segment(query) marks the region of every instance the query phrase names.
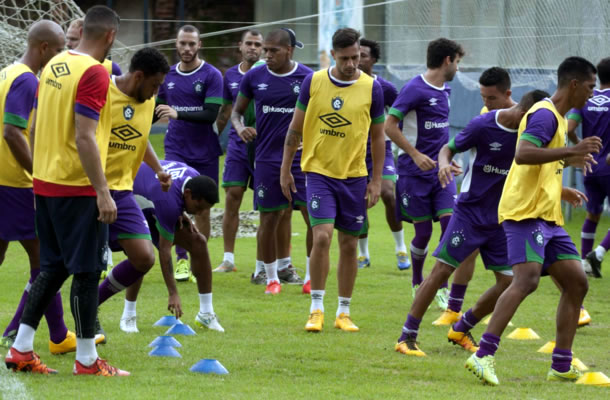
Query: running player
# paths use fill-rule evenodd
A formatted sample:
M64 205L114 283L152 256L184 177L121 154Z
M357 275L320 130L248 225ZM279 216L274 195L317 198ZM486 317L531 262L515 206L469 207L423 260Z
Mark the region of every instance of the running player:
M282 193L289 198L299 192L290 170L298 148L303 141L302 168L307 177L306 193L313 232L313 249L311 255L311 299L310 314L304 329L310 332L319 332L323 329L325 284L329 270L329 251L334 228L339 229L338 238L340 255L337 273L339 300L334 327L349 332L356 332L360 330L352 321L350 315L350 303L357 273L357 246L358 236L367 230L366 208L375 205L379 198L385 150L383 134L384 110L382 89L380 83L358 69L360 55L359 32L350 28L336 30L333 36L331 54L337 65L308 76L302 85L296 109L286 137L281 172ZM373 158L373 175L367 186L366 147L369 131L371 136L371 146Z
M577 143L581 140L576 135L575 131L579 124L582 123L582 137L599 136L602 140L603 148L595 157L598 164L592 167L593 171L584 177L585 192L588 198L586 218L582 227L581 238L581 256L586 267L594 277L601 278L601 264L605 253L610 247L610 229L599 245L593 250L595 234L603 209L604 200L610 196L610 167L605 162L605 158L610 152L610 99L610 58L604 58L597 65L598 75L600 82L600 90L595 90L593 96L582 109L572 109L568 114L568 136L573 143Z
M190 166L203 175L210 176L218 185L219 165L219 157L222 153L218 137L213 128L222 100L222 74L214 67L199 58L198 53L201 47L200 31L192 25L183 25L177 34L176 47L180 62L172 67L158 93L156 115L160 118L169 117L169 123L164 142L166 160L180 161ZM177 262L175 276L176 281L186 281L191 276L186 253L183 249L177 246ZM209 210L205 210L195 217L196 226L206 238L210 238Z
M66 32L65 36L66 42L65 46L71 50L76 48L79 44L82 36L83 26L83 18L79 18L72 21L69 26ZM118 64L106 58L102 63L107 70L109 74L119 76L122 72Z
M111 122L110 107L106 105L108 98L109 74L101 64L112 46L119 24L119 18L113 10L103 6L93 6L86 14L83 29L83 36L77 48L55 56L42 71L36 105L30 134L33 147L33 186L36 203L36 228L40 243L40 256L41 272L33 283L26 304L16 338L5 359L7 367L14 370L46 374L58 372L47 367L33 351L34 334L43 313L66 279L72 274L70 302L76 326L77 341L76 356L73 373L111 376L130 374L109 365L98 357L94 341L97 310L97 283L107 260L107 225L116 220L116 207L107 185L104 172Z
M239 209L245 192L253 177L253 163L249 156L249 146L239 138L235 130L232 126L229 132L229 141L227 147L222 185L225 189L225 208L222 225L223 231L224 254L222 262L213 272L231 272L236 270L234 252L236 235L239 224ZM223 131L229 121L231 112L239 91L239 85L244 75L259 62L262 51L263 37L261 33L255 30L247 30L243 34L238 46L242 57L242 62L226 71L223 81L223 103L216 121L219 134ZM254 103L251 103L245 117L247 126L254 126L255 122L254 111Z
M61 27L52 21L43 20L32 25L28 31L27 48L23 56L15 63L0 71L0 120L3 124L3 137L0 137L0 265L4 259L10 241L19 241L28 256L30 264L30 277L15 314L0 340L0 345L9 349L15 339L27 297L32 283L40 272L39 243L35 231L35 220L34 197L32 189L32 162L31 151L28 141L28 124L33 107L38 84L37 75L50 59L63 50L65 40ZM69 352L76 350L76 335L67 329L63 320L63 308L60 293L56 293L45 313L50 335L49 347L52 354Z
M471 160L462 184L462 188L445 234L434 253L437 262L418 290L395 348L396 351L408 355L425 356L416 343L420 323L441 284L460 268L473 252L480 249L485 268L494 272L497 281L466 314L462 322L449 332L449 339L470 351L476 351L476 345L469 331L479 320L492 312L497 298L511 282L512 272L507 260L506 239L503 229L498 223L497 210L505 180L513 160L517 139L517 129L522 118L532 105L546 97L548 93L534 90L524 95L519 104L506 109L488 112L473 119L466 128L441 149L438 156L439 169L438 178L443 188L453 180L453 174L461 171L451 162L455 154L471 150Z
M397 176L392 148L392 143L386 136L385 147L385 156L382 174L381 197L385 207L386 220L394 238L398 269L403 270L410 268L410 264L404 239L404 233L401 221L396 218L395 207L395 184ZM359 69L378 81L382 87L384 98L384 105L388 110L394 102L398 93L396 87L390 82L373 73L373 67L380 57L380 46L376 41L360 38L360 58ZM370 259L368 247L368 232L360 236L358 243L359 251L358 264L359 268L370 267ZM370 177L372 172L372 161L369 138L367 145L367 167Z
M391 109L385 125L385 133L400 149L398 161L398 172L399 176L396 189L397 213L401 219L414 223L415 235L411 243L411 256L413 268L412 291L413 297L423 280L423 268L427 252L427 246L432 233L432 220L440 220L441 232L445 231L451 215L456 195L456 186L454 180L442 189L437 177L438 168L436 159L441 147L449 141L449 103L450 89L445 83L453 79L458 70L458 64L465 53L461 45L445 38L439 38L429 43L427 51L427 69L425 73L414 78L403 87ZM448 297L447 283L445 282L437 294L437 303L442 310L447 309ZM404 119L404 137L398 125ZM410 143L416 139L415 146Z
M536 289L541 275L550 274L563 289L561 295L557 312L556 346L553 351L552 364L547 376L548 380L575 381L582 374L571 365L572 357L571 348L577 326L579 311L588 288L587 280L582 268L578 252L569 236L562 226L564 222L561 207L561 199L574 203L580 203L587 198L577 190L562 187L563 168L567 163L586 168L588 163L594 161L590 153L598 153L602 147L601 139L595 136L584 139L574 147L566 147L567 123L564 116L571 108L582 108L591 96L596 82L596 69L591 63L581 57L569 57L562 62L558 69L558 87L553 96L537 103L528 111L522 120L518 132L518 146L500 200L498 214L507 238L508 264L512 266L515 279L499 298L486 331L482 336L479 349L466 362L466 367L485 383L496 385L500 384L495 373L495 353L498 348L501 334L523 300Z
M271 32L265 39L263 46L266 56L266 66L252 69L242 79L237 99L231 115L231 122L242 140L248 143L256 139L254 182L255 202L260 214L260 223L257 235L257 252L262 259L267 278L265 294L278 294L281 290L280 279L289 283L304 284L291 264L289 251L291 210L291 206L300 207L306 224L309 224L305 205L304 188L305 180L297 161L293 166L293 171L302 190L299 196L294 198L293 204L282 193L280 182L280 169L284 140L299 93L303 79L313 71L309 68L292 60L294 49L303 47L290 29L278 29ZM242 119L251 100L255 102L256 114L256 128L244 126ZM259 274L260 263L257 262L255 277Z

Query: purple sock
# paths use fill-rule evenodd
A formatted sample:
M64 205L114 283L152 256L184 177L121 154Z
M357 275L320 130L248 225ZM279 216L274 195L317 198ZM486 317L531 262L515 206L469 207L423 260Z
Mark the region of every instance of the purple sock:
M448 309L455 312L460 312L461 310L467 287L467 285L456 284L453 282L449 296L448 305Z
M23 293L16 311L12 319L2 335L6 336L13 330L17 331L20 323L21 317L23 313L28 296L30 286L34 281L40 272L40 269L34 269L30 271L31 275L29 280Z
M600 244L607 252L610 248L610 231L609 229L606 235Z
M58 344L65 340L68 331L63 318L63 308L61 294L58 292L48 306L44 314L49 330L50 340Z
M564 373L569 371L571 365L572 359L572 354L571 350L567 350L555 348L552 355L552 364L551 368L558 372Z
M415 235L411 243L411 256L413 269L412 282L413 286L421 284L423 280L423 268L427 253L427 246L432 233L432 221L426 221L414 224Z
M176 251L177 261L181 260L182 259L188 260L188 255L186 250L179 246L177 246L175 247Z
M99 305L115 294L130 286L141 278L144 274L136 269L128 260L124 260L115 267L109 272L107 278L98 286Z
M445 216L439 218L439 222L441 227L441 238L443 234L444 235L446 229L448 225L451 218L451 216Z
M480 358L489 355L494 356L499 346L500 341L500 337L490 333L484 333L481 338L479 350L476 352L476 356Z
M453 327L453 330L457 332L463 332L465 333L471 330L480 320L472 313L472 309L469 309Z
M581 257L584 259L588 253L592 251L594 242L596 228L598 223L593 221L589 219L585 219L582 227L581 234Z
M419 326L422 320L416 318L409 314L408 313L407 319L402 329L402 333L398 341L399 342L406 341L407 337L411 337L415 339L417 338Z

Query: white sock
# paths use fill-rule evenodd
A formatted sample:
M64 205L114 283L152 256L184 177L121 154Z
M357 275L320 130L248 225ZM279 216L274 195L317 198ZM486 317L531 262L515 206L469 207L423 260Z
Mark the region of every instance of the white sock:
M404 239L404 231L402 228L400 231L396 232L392 232L393 237L395 242L395 252L398 253L400 252L407 253L407 250L406 245Z
M325 293L325 290L311 290L311 300L310 313L311 313L316 310L320 310L320 311L324 312L324 306L323 301Z
M78 338L77 336L76 360L80 362L83 366L88 367L90 366L97 360L98 356L95 345L95 338Z
M204 293L206 294L199 293L200 309L199 313L212 313L213 315L214 311L212 301L212 293Z
M107 266L113 267L114 266L113 259L113 253L112 251L108 246L107 251Z
M264 265L263 261L259 260L256 260L255 268L255 272L254 275L256 276L261 272L264 270Z
M337 317L342 313L349 315L350 313L350 308L351 298L342 297L338 297L338 306L336 314L336 318Z
M364 257L369 258L368 242L368 238L369 237L365 238L358 239L359 255L360 257Z
M227 261L233 264L234 264L234 253L230 252L224 252L224 254L223 261Z
M596 258L601 262L606 252L606 250L603 246L599 245L595 250Z
M279 278L277 274L277 261L268 264L264 262L264 267L267 277L267 284L272 283L270 282L275 281L279 282Z
M35 329L28 325L20 323L18 330L17 336L12 346L13 347L20 352L24 352L33 351L33 346L35 331Z
M306 257L306 272L304 280L305 283L309 281L310 281L310 257Z
M282 271L287 268L291 263L291 258L290 256L285 258L279 259L277 261L277 269L280 271Z
M136 301L128 301L126 298L124 301L124 308L123 313L121 319L125 319L131 317L136 316Z

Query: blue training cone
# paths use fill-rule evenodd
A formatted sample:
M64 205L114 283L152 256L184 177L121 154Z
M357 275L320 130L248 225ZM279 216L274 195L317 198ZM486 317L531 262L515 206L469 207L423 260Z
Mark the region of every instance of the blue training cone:
M204 373L209 374L209 373L222 374L228 374L229 372L218 360L212 359L202 359L191 367L190 370L192 372Z
M154 323L154 326L166 326L170 327L176 324L177 323L181 323L180 320L176 319L176 317L172 315L167 315L169 316L164 316Z
M179 348L183 346L174 338L170 336L159 336L151 342L148 346L150 347L165 346L177 347Z
M180 353L172 347L170 346L157 346L147 354L149 354L149 356L168 357L181 357Z
M193 335L197 334L195 332L189 325L180 323L177 323L172 326L166 331L166 335Z

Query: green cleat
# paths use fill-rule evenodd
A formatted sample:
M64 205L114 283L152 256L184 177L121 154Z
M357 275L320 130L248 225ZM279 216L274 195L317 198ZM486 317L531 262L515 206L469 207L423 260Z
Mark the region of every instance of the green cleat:
M11 348L16 338L17 334L17 330L12 330L8 332L7 336L4 336L0 338L0 347L6 348L9 349Z
M569 371L563 373L557 371L552 368L549 371L547 375L547 381L561 381L566 382L575 381L582 377L582 372L577 369L574 365L571 365Z
M476 356L476 353L466 360L465 367L481 380L485 384L496 386L500 383L495 373L495 360L494 356L488 355L480 358Z
M184 259L181 259L177 261L175 269L174 276L175 280L179 282L184 282L189 280L190 274L190 269L188 260Z
M418 284L413 286L412 287L412 298L415 299L416 293L420 285Z
M449 294L449 289L447 288L439 288L435 296L435 298L438 308L442 310L446 310L448 308Z

